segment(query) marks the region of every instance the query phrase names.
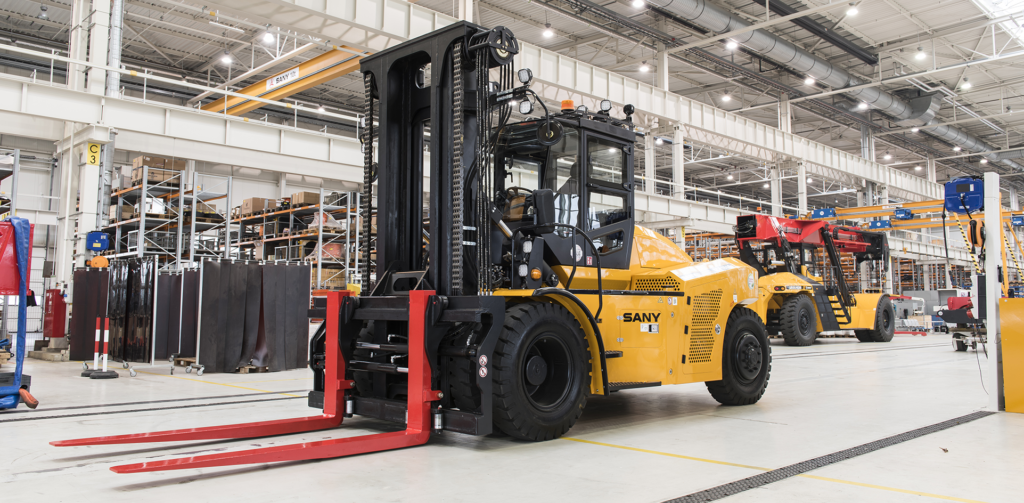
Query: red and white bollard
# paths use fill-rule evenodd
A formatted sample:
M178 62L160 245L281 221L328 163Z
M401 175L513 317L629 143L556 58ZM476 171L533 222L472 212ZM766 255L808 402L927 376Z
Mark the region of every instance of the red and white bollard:
M109 346L109 318L103 318L103 333L102 356L102 371L96 368L98 364L97 360L100 359L100 321L98 317L97 321L96 342L96 346L94 354L94 370L90 372L89 377L93 379L110 379L120 377L116 371L108 371L107 366Z
M102 318L98 317L96 319L95 341L94 346L94 358L91 370L88 365L83 362L83 371L81 375L83 377L90 377L93 372L99 369L100 342L101 340L101 322Z

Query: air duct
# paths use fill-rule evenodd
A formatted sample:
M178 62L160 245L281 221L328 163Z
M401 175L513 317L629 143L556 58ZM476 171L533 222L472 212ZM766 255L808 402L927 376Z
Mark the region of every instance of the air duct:
M751 50L788 67L834 89L841 89L868 83L829 63L762 29L757 29L729 38ZM866 103L875 109L891 117L898 123L905 126L930 125L937 122L934 118L942 100L929 95L916 98L908 102L877 87L849 90L846 94L857 101ZM721 34L748 27L750 24L720 7L703 0L670 0L661 7L716 34ZM969 151L982 153L994 150L980 139L962 130L948 126L939 126L925 130L928 134ZM1024 172L1024 166L1008 159L1000 160L993 154L990 158Z

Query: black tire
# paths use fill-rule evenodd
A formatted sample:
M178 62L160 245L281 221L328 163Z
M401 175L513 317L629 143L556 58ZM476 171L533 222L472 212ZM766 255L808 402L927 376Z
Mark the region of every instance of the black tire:
M874 326L874 330L856 330L855 333L858 339L862 342L890 342L894 335L896 322L895 311L891 299L887 296L882 296L879 300L877 305Z
M765 326L759 317L750 309L737 307L730 315L726 323L723 345L722 380L707 382L706 385L713 398L723 405L749 405L757 402L765 392L770 375L771 365L771 349L768 343Z
M528 302L509 307L506 311L503 330L493 354L493 409L495 426L507 435L524 440L539 441L557 438L569 430L580 416L585 406L590 387L591 360L588 343L579 323L571 313L559 304Z
M860 342L874 342L873 336L871 330L854 330L855 334L857 338Z
M780 329L786 344L790 346L809 346L815 341L817 334L817 315L814 303L808 296L801 294L791 296L784 300L780 313Z
M956 351L961 352L966 352L968 348L968 347L967 343L963 340L957 339L954 340L955 349Z

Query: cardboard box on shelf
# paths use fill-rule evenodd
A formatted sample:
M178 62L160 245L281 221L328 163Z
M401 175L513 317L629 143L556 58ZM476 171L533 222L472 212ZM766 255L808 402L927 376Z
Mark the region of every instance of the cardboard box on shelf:
M134 211L134 207L132 205L124 204L121 207L121 212L119 215L117 209L119 205L113 204L115 205L110 205L108 214L111 222L126 220L131 218Z
M274 209L278 207L278 204L276 200L272 199L255 197L244 200L240 208L240 214L244 216L246 215L250 215L257 211L261 211L267 209Z
M335 269L329 269L325 268L321 270L321 284L320 288L330 290L344 290L347 285L345 272L343 270ZM311 285L313 289L318 288L316 277L315 267L311 275Z
M310 204L315 204L319 203L319 192L311 192L306 191L302 192L298 192L291 195L291 204L294 206L300 206Z
M177 186L180 182L179 171L150 167L146 170L147 183L152 184L167 182L167 185ZM132 169L131 184L133 186L140 185L142 182L144 169L141 167Z
M143 166L147 166L153 168L165 168L173 170L181 171L186 168L186 161L183 159L171 159L162 157L150 156L139 156L133 159L133 168L139 168Z
M195 203L195 208L196 212L201 214L206 213L217 213L216 208L211 205L201 202Z
M324 260L336 260L344 258L344 246L340 243L329 243L322 245L322 256ZM315 258L315 251L313 255Z

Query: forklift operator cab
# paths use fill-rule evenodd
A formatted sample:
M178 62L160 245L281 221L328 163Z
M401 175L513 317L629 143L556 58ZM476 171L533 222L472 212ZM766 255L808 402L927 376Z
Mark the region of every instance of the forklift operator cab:
M505 208L502 218L513 231L533 223L533 218L524 219L537 210L528 196L539 190L552 191L554 223L560 224L543 236L552 252L545 257L551 267L572 266L573 257L580 266L595 266L599 259L602 268L625 269L629 267L634 224L632 186L633 143L638 135L630 128L625 128L609 117L609 123L573 110L571 100L560 115L553 116L551 120L558 121L563 132L560 139L552 145L545 145L537 139L536 129L544 127L544 121L530 121L509 126L499 131L496 157L503 160L506 183L510 180ZM597 257L581 236L575 236L573 227L578 228L593 241ZM556 286L558 281L545 277L546 286ZM568 277L560 277L563 285Z

